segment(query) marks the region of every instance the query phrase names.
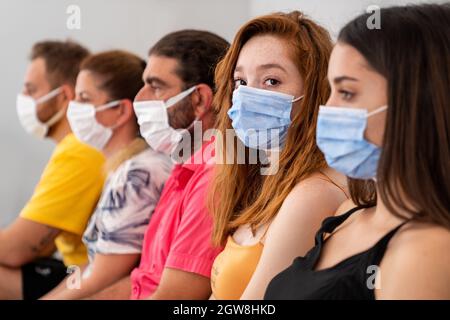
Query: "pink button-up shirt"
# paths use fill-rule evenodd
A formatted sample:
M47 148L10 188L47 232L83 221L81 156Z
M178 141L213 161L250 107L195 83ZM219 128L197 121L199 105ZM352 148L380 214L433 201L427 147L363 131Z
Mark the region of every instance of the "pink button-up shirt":
M176 165L166 183L149 225L145 234L141 259L139 267L134 269L131 275L132 289L131 299L144 299L153 294L159 285L164 268L171 268L202 275L210 278L212 265L221 248L213 247L211 241L212 219L206 208L206 201L209 183L212 178L213 167L210 143L205 143L201 149L188 161L184 164Z

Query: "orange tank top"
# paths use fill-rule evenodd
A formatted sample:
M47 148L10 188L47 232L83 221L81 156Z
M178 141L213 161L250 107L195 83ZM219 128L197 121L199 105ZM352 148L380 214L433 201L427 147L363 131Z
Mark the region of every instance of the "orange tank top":
M239 300L244 292L254 273L261 256L264 246L259 240L255 245L243 246L235 242L232 236L229 235L225 248L216 258L212 268L211 283L213 295L217 300Z
M212 292L215 299L220 300L239 300L247 287L257 267L265 245L259 241L255 245L244 246L237 244L231 235L229 235L227 241L225 248L216 258L212 267L211 282ZM344 189L336 183L324 173L322 173L326 178L325 180L329 181L341 190L348 197ZM269 228L267 227L261 239L264 239Z

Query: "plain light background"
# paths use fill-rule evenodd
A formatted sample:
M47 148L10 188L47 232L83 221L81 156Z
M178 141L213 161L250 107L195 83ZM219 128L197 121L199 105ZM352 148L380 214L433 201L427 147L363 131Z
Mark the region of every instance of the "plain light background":
M159 38L172 31L187 28L203 29L215 32L230 41L240 26L252 17L277 11L301 10L328 29L334 38L345 23L355 16L365 11L370 4L384 6L431 1L378 0L193 0L38 0L1 0L0 5L0 38L1 48L0 71L0 147L1 151L0 164L0 227L7 225L16 217L29 198L54 147L51 141L41 141L25 133L19 123L15 108L16 95L21 90L24 72L28 62L27 58L33 43L46 39L56 39L63 40L69 38L80 42L94 52L117 48L129 50L145 58L148 50ZM65 12L69 5L78 5L81 10L81 30L69 30L65 24L70 15ZM438 0L433 2L445 2L445 0Z

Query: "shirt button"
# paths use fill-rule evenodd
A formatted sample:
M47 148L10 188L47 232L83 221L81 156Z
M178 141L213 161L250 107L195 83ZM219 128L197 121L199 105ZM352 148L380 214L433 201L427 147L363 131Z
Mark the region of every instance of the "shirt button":
M133 287L133 294L136 299L139 299L140 297L141 290L140 285L136 284Z

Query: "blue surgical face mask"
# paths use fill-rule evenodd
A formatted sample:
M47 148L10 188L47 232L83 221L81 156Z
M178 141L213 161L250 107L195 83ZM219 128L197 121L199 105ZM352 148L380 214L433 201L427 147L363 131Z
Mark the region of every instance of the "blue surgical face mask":
M378 163L381 152L381 148L367 141L363 136L367 126L367 119L371 116L387 110L387 106L380 107L370 113L366 110L360 109L338 107L320 106L317 127L317 143L324 155L329 166L351 178L360 179L374 179L376 176Z
M228 115L232 121L232 125L239 139L249 148L264 150L279 151L284 145L291 120L290 116L293 102L299 101L303 96L296 98L290 95L278 92L260 89L241 85L233 92L232 105L228 112Z

